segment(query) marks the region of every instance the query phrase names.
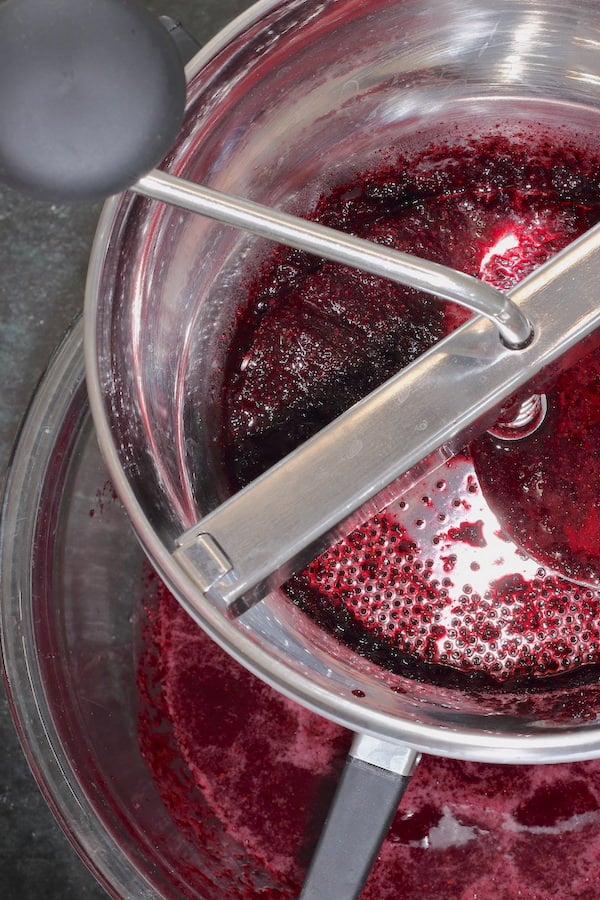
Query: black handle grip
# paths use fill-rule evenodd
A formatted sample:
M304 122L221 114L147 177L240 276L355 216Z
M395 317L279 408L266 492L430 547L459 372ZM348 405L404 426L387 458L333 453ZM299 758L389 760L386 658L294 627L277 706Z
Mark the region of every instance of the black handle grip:
M0 179L16 188L44 199L63 201L96 200L126 189L160 162L171 147L182 120L185 101L185 74L178 50L163 26L134 0L7 0L0 4Z
M356 900L359 896L395 814L400 800L410 780L410 775L398 774L349 755L322 833L303 886L300 900Z

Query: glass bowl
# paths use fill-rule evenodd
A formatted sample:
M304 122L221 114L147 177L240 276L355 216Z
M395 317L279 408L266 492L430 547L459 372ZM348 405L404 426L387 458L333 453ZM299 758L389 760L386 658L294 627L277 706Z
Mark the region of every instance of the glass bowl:
M265 887L277 888L277 883L219 823L211 806L198 795L193 806L204 839L178 826L169 807L169 789L145 758L140 737L141 696L140 673L146 619L144 609L153 603L153 580L144 555L113 490L97 446L85 385L81 321L77 323L59 348L33 400L14 451L4 501L1 538L1 577L0 614L4 675L11 710L28 763L51 810L79 855L108 893L115 897L158 898L194 897L215 900L228 896L258 896ZM172 776L176 780L181 763L174 762Z

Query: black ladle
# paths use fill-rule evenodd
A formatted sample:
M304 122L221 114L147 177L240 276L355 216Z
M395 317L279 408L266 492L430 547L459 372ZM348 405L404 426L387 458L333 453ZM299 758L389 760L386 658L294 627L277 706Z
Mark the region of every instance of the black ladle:
M7 0L0 8L0 178L9 185L40 198L55 201L89 201L101 199L126 189L166 155L182 122L186 88L184 70L176 47L163 26L135 3L122 0Z
M0 181L42 199L61 202L94 201L128 189L250 231L276 241L376 274L458 303L495 321L506 346L520 348L531 336L530 324L513 302L497 290L455 270L371 243L313 223L179 179L155 169L173 144L183 119L185 100L185 74L180 55L165 29L140 5L132 0L8 0L0 5Z

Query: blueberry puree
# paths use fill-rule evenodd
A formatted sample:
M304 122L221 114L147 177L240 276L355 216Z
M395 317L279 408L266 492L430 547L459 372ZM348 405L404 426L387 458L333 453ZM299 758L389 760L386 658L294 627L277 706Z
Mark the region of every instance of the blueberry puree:
M140 675L140 744L165 804L178 828L177 841L190 841L189 863L180 870L185 896L201 896L207 900L296 898L352 737L342 728L309 712L253 678L199 629L156 578L147 603L148 617ZM515 900L538 900L555 895L570 900L593 900L600 895L600 764L597 760L549 766L484 765L426 756L416 769L360 900Z
M323 555L286 585L287 594L306 612L362 654L393 670L431 677L475 677L495 684L569 672L598 663L600 650L599 595L564 579L589 581L596 569L600 521L595 500L598 481L594 453L600 438L599 364L593 353L556 379L548 390L551 412L543 428L526 440L510 443L484 436L427 483ZM465 311L387 281L282 248L272 255L248 290L249 304L240 312L230 343L222 394L222 449L231 488L243 485L466 319ZM532 134L519 138L487 137L456 147L430 146L422 153L360 176L321 198L314 215L318 220L366 238L440 262L507 290L600 219L600 165L597 157L566 142L547 141ZM444 496L435 483L461 482ZM435 528L427 497L435 496ZM514 576L515 589L506 590L506 575Z

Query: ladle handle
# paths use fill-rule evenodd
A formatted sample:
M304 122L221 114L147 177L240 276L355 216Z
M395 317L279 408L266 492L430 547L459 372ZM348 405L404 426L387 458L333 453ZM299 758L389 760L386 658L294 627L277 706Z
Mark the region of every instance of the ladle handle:
M160 15L157 19L169 35L176 47L183 65L187 65L200 50L201 46L182 24L181 22L166 15Z
M513 350L526 346L532 336L532 326L517 305L506 295L482 281L444 265L381 245L254 202L226 194L155 169L143 176L130 188L137 193L208 217L329 260L360 269L456 303L487 318L494 323L505 345Z
M171 41L168 31L135 0L9 0L0 4L0 181L41 198L64 202L99 199L129 188L140 193L211 217L305 251L369 271L459 303L494 320L507 347L519 349L531 338L531 325L512 301L494 288L447 267L378 246L260 206L173 178L155 170L174 142L184 114L185 78L182 62L194 48L175 27Z
M358 898L367 879L419 758L417 752L406 746L393 744L361 735L356 735L323 830L303 886L300 900L352 900Z

